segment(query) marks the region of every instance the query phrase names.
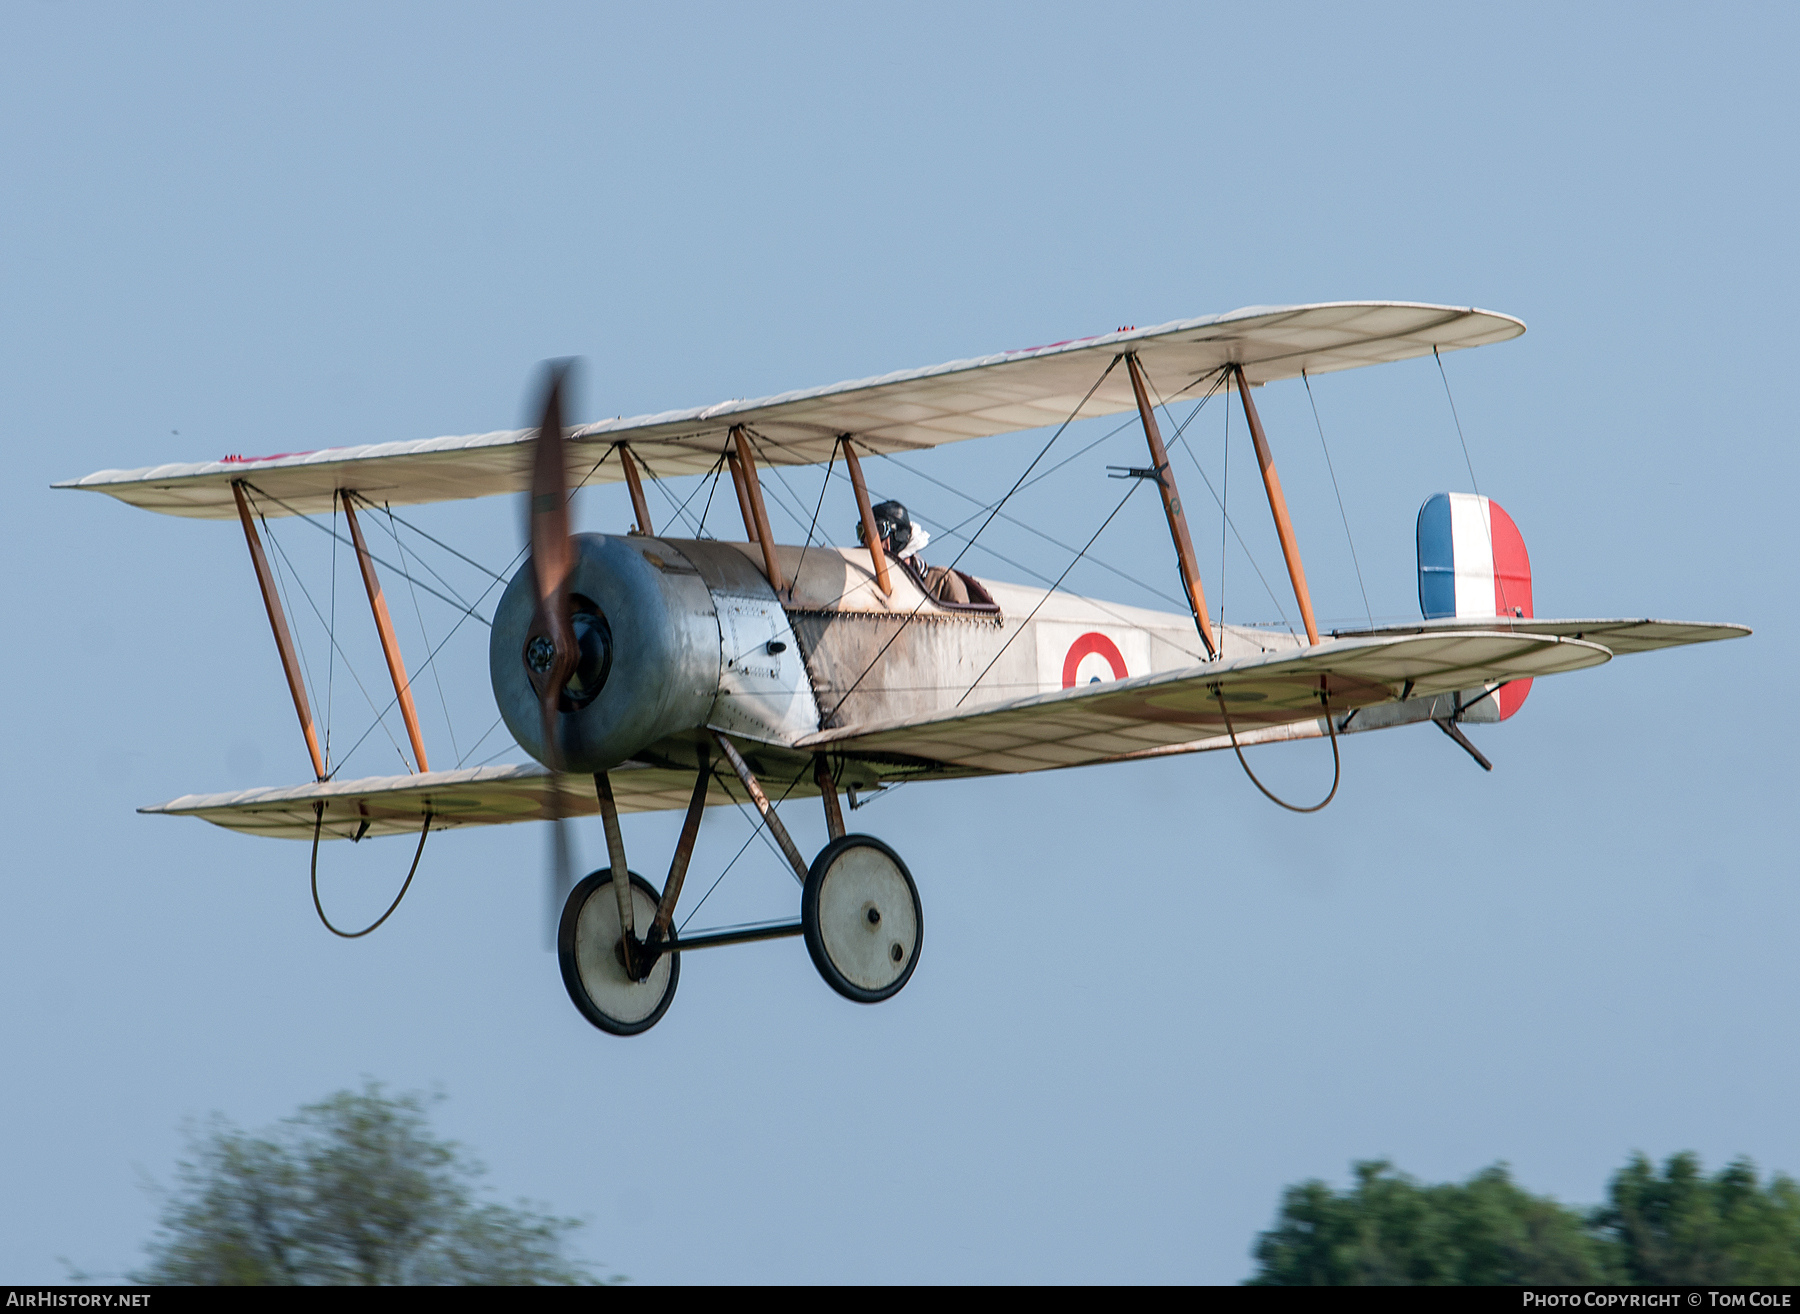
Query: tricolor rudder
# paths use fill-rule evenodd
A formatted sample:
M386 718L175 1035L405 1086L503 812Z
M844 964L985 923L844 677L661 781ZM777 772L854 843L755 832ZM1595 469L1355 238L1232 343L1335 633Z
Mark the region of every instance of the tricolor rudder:
M1438 493L1424 501L1417 518L1417 541L1420 606L1425 619L1456 617L1531 618L1533 614L1531 569L1525 544L1514 522L1500 505L1478 494ZM1505 683L1496 695L1501 720L1515 712L1529 694L1530 679Z

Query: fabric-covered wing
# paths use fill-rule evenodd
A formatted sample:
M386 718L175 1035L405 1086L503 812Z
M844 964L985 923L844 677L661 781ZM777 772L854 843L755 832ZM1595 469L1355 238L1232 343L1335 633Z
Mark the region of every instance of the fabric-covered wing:
M1525 619L1510 621L1494 617L1450 618L1407 625L1382 627L1372 631L1337 631L1338 638L1359 635L1391 636L1505 628L1508 632L1584 639L1605 645L1615 656L1748 636L1751 629L1738 624L1667 621L1650 619Z
M1350 302L1286 307L1257 307L762 398L596 423L571 430L570 485L623 478L617 460L601 461L613 443L628 441L652 478L699 474L715 466L733 424L753 429L761 460L777 465L821 463L830 458L836 437L848 433L876 451L896 452L1061 423L1073 412L1116 355L1134 350L1161 399L1196 396L1225 363L1241 364L1251 384L1386 362L1506 340L1526 331L1516 318L1477 309L1397 302ZM330 512L334 490L351 488L376 501L399 505L514 492L527 486L532 431L523 430L210 462L103 471L55 486L101 491L146 509L203 519L235 516L230 484L241 478L265 494L258 506L266 515ZM1083 417L1131 410L1136 404L1125 370L1115 368L1082 408Z
M1540 677L1604 663L1612 654L1599 644L1574 639L1485 631L1338 640L1302 650L1067 690L959 714L823 732L801 741L801 746L870 757L896 756L973 770L1019 772L1105 761L1226 733L1225 702L1233 729L1244 735L1321 717L1323 690L1334 713L1391 701L1405 692L1416 698L1512 679Z
M418 834L428 811L436 829L551 819L550 790L561 787L564 817L595 815L599 811L593 780L587 776L553 776L538 764L478 768L183 797L139 809L141 813L199 817L226 828L249 834L308 840L314 835L315 803L325 802L323 838L357 838L363 835ZM684 809L690 800L694 779L692 772L627 763L609 773L621 812ZM707 805L735 802L716 774ZM790 791L794 797L818 792L808 781Z

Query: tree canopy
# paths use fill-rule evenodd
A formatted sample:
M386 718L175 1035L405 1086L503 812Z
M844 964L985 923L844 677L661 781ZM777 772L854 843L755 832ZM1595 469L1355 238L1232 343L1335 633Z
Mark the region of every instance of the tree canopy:
M432 1136L421 1096L389 1096L372 1082L359 1091L339 1091L259 1135L247 1135L219 1116L189 1134L189 1155L178 1167L178 1184L165 1200L159 1231L148 1247L150 1264L133 1278L147 1283L194 1285L329 1285L576 1284L594 1281L587 1266L564 1252L578 1221L485 1200L478 1188L483 1169L455 1144Z
M1259 1267L1249 1282L1259 1285L1460 1285L1780 1283L1800 1282L1800 1186L1781 1173L1760 1184L1753 1163L1739 1158L1709 1178L1691 1152L1668 1158L1660 1175L1646 1157L1637 1154L1612 1178L1605 1204L1583 1211L1521 1189L1502 1163L1483 1170L1464 1183L1423 1184L1381 1160L1356 1163L1353 1186L1341 1193L1316 1178L1287 1188L1274 1227L1260 1235L1252 1251Z

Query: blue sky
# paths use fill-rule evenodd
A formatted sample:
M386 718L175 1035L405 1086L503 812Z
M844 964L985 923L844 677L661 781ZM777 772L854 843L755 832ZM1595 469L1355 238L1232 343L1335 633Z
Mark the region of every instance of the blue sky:
M3 438L6 875L0 886L1 1277L27 1282L135 1264L189 1118L217 1110L255 1127L361 1077L448 1094L437 1121L491 1163L494 1188L589 1218L584 1253L642 1280L1238 1280L1285 1184L1379 1155L1432 1179L1507 1160L1528 1187L1585 1202L1634 1148L1796 1170L1794 710L1781 693L1792 648L1795 123L1792 10L1623 7L805 7L311 6L287 10L32 3L0 14L0 434ZM524 827L437 838L401 911L369 940L339 943L313 921L302 848L132 811L181 793L304 779L307 765L238 532L47 487L99 468L489 430L521 423L536 361L581 355L580 419L705 404L1244 305L1388 297L1487 306L1525 319L1526 337L1445 361L1481 489L1507 506L1531 548L1539 613L1738 620L1756 637L1542 682L1515 721L1470 732L1497 767L1487 776L1428 726L1347 740L1339 799L1316 818L1279 813L1221 756L903 790L855 815L919 876L929 935L905 994L873 1010L839 1001L793 941L692 958L668 1018L635 1042L602 1037L574 1014L541 939L544 836ZM1469 482L1441 380L1429 360L1320 379L1314 387L1373 612L1414 615L1413 516L1425 496ZM1355 618L1363 600L1304 391L1275 384L1261 398L1321 617ZM934 521L962 518L921 473L996 497L1044 435L957 446L869 476ZM482 641L461 635L424 710L435 765L493 721ZM1041 489L1030 518L1079 543L1114 504L1103 466L1141 459L1130 429ZM326 851L322 884L345 920L383 907L410 854L393 841ZM1235 620L1277 620L1246 558L1203 512L1194 526L1209 594ZM493 502L422 509L416 522L495 566L517 551L517 507ZM1138 500L1095 549L1165 593L1179 588L1154 502ZM784 915L792 879L753 846L702 917ZM1280 593L1275 543L1235 445L1232 488L1250 552ZM1306 794L1329 779L1322 745L1258 753L1272 784ZM660 880L678 818L629 820L633 864ZM703 830L694 879L722 870L749 831L721 812ZM619 487L582 494L582 527L623 530L630 511ZM993 548L1054 575L1067 563L1026 535L994 530ZM1153 605L1154 597L1083 565L1069 587ZM1216 406L1188 432L1204 462L1222 454ZM335 733L361 733L356 694L337 684ZM329 579L329 556L282 526L282 544ZM352 634L348 656L379 678L372 636ZM804 848L824 834L809 808L791 819Z

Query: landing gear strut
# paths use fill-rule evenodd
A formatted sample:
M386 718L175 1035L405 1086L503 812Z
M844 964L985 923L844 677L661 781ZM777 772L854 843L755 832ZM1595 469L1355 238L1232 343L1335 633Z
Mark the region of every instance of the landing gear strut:
M857 1003L876 1003L896 995L913 976L922 942L922 907L915 883L905 864L889 846L868 835L845 834L835 783L824 757L815 759L815 775L824 803L830 841L808 866L745 759L727 737L715 733L714 741L751 799L802 887L799 921L679 936L672 920L713 776L710 747L702 748L692 800L663 893L628 869L610 780L601 774L595 780L612 865L579 881L566 902L559 925L558 948L562 977L575 1007L595 1026L614 1035L635 1035L654 1026L668 1009L678 983L681 951L802 934L815 966L832 990ZM626 874L630 881L624 889L614 882Z

